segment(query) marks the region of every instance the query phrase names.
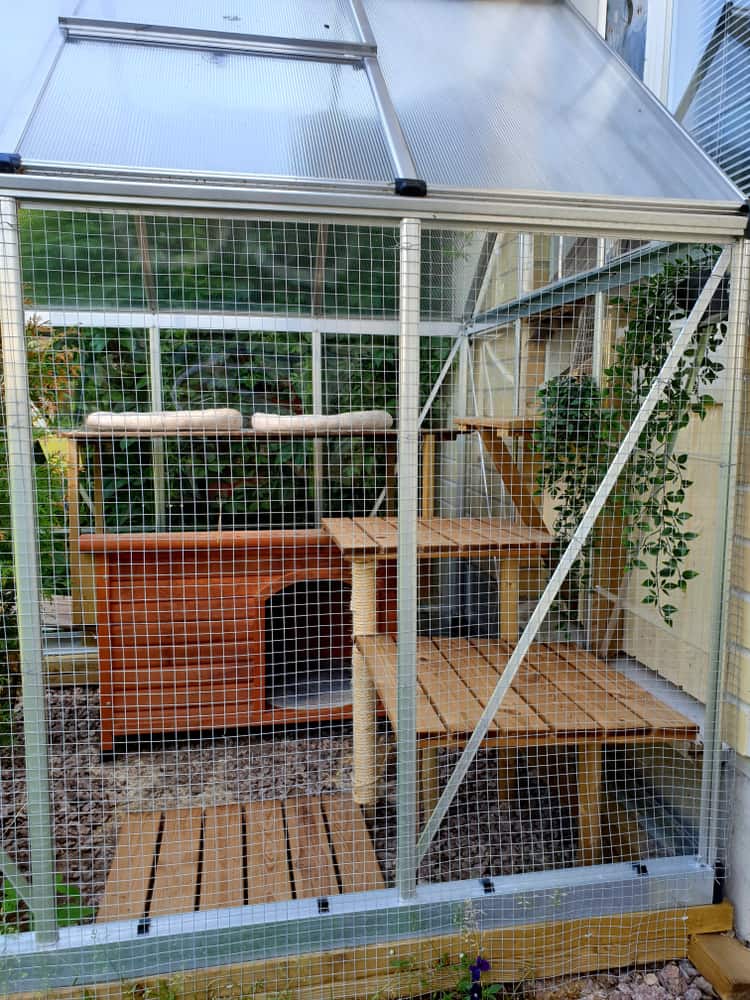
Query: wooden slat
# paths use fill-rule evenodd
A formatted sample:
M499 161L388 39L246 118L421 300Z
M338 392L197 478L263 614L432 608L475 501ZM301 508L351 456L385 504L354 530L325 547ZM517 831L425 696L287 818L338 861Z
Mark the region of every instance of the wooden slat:
M118 830L116 852L110 869L101 903L97 913L97 922L127 919L139 919L145 916L147 900L153 863L162 816L161 810L129 816L120 825Z
M277 800L249 803L245 808L247 862L248 868L248 903L253 904L292 899L292 890L289 872L284 822L281 805Z
M600 728L606 731L615 730L625 730L636 731L645 727L642 717L632 710L590 678L578 671L574 665L554 649L542 646L535 650L534 668L553 684L586 708L587 713L591 716Z
M626 676L585 651L572 650L567 644L559 644L552 647L569 662L573 659L578 670L593 682L607 691L610 696L627 705L643 719L648 728L660 730L683 730L688 739L698 733L698 726L688 718L664 703Z
M417 647L416 667L418 680L422 688L427 695L450 732L467 733L474 728L482 710L481 706L464 681L460 673L452 670L436 647L430 642L419 641Z
M321 799L327 822L331 841L334 850L343 893L373 890L383 888L385 884L369 833L359 806L348 796L326 796Z
M454 669L460 672L473 691L483 708L491 696L499 679L499 671L507 664L507 657L492 657L481 653L472 640L467 651L466 640L445 638L434 640L440 650L450 661ZM547 733L549 728L546 722L539 717L512 686L503 700L494 720L494 726L500 731L527 733Z
M395 641L392 637L380 635L357 638L357 647L362 653L392 725L397 727L397 649ZM417 693L416 713L417 721L417 731L421 734L439 736L445 735L445 727L430 701L419 686Z
M519 695L528 703L536 714L545 721L550 729L559 732L572 732L579 733L589 731L593 734L598 728L591 717L574 701L567 696L534 669L534 646L532 646L526 659L527 670L517 673L513 686ZM509 644L492 640L477 639L472 642L482 654L491 662L497 662L502 655L509 659L512 648Z
M203 860L199 909L204 910L228 906L240 906L244 904L243 854L243 824L242 807L238 805L226 805L207 808L205 814L203 840Z
M166 811L162 838L149 914L153 916L193 911L195 905L200 849L202 814L201 807Z
M145 719L149 713L154 713L167 708L187 708L194 706L205 711L212 707L218 709L233 706L249 706L253 693L253 688L247 681L247 671L243 675L238 673L238 681L230 687L221 682L185 687L150 687L147 682L140 688L119 690L107 695L107 704L113 712L129 711L137 713L141 712Z
M297 898L318 897L337 894L339 889L319 799L315 798L301 797L287 799L284 804L295 892Z
M748 1000L750 996L750 950L737 939L721 934L708 934L694 937L689 944L688 955L691 962L711 984L722 1000Z
M366 519L338 518L326 518L321 521L322 528L329 533L335 544L345 556L354 553L375 553L378 547L371 537L366 532L362 523Z

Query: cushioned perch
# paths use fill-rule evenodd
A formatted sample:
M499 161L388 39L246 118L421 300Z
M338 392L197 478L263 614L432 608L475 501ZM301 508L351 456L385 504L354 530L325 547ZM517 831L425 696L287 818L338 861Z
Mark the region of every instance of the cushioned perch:
M252 418L252 428L257 431L267 432L282 431L314 431L327 432L341 430L379 430L392 428L393 419L386 411L378 410L350 412L332 415L279 415L267 413L255 413Z
M85 421L85 427L90 430L105 431L162 431L166 433L183 430L193 430L206 432L217 431L241 431L243 420L241 413L234 408L174 411L160 411L148 413L131 413L95 412L88 415Z

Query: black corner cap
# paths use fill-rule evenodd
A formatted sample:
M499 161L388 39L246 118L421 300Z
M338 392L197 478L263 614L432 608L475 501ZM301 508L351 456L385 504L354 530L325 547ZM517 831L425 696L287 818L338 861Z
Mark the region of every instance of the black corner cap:
M0 153L0 173L20 173L22 169L21 155L13 153Z
M726 874L726 870L723 861L717 860L714 867L714 878L712 898L712 903L717 904L723 902L725 896Z
M745 229L744 234L743 234L746 239L750 238L750 198L745 200L740 212L748 218Z
M427 194L427 185L424 180L411 178L395 178L394 183L394 191L396 195L408 197L425 197Z

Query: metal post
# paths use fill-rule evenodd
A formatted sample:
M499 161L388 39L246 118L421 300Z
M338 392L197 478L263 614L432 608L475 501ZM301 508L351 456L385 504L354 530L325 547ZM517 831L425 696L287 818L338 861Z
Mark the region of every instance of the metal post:
M604 292L600 291L594 295L594 323L592 353L592 375L596 382L600 384L604 363L603 351L604 345L604 328L606 316L606 302ZM596 264L597 268L603 268L605 261L605 240L601 237L597 242L597 251Z
M696 302L620 445L616 454L540 598L486 706L449 779L435 809L424 827L417 846L417 865L429 847L495 716L552 604L585 544L600 514L629 459L649 419L660 401L684 354L729 265L732 250L724 248Z
M164 529L166 510L166 480L165 439L156 436L151 443L155 517L156 531ZM149 351L150 407L153 412L161 412L163 408L161 352L159 323L155 322L148 329Z
M398 609L397 837L396 883L401 899L414 897L416 889L416 869L415 854L417 823L416 695L417 593L418 433L420 347L419 343L421 239L421 224L417 219L403 219L400 229L400 324L398 465L398 559L397 579Z
M54 943L57 939L54 847L49 789L48 749L42 653L37 533L35 510L34 463L17 215L15 200L0 197L0 321L5 399L9 485L22 687L29 849L32 875L31 906L35 934L38 944Z
M711 866L716 863L720 849L718 834L722 749L722 714L727 654L727 636L730 582L730 563L734 537L733 529L739 442L737 431L742 401L740 373L745 361L745 349L749 313L748 298L750 294L750 241L744 240L735 246L732 253L730 297L727 333L727 354L730 378L724 405L722 438L723 452L721 464L717 516L720 526L715 553L715 588L713 610L714 627L710 661L712 668L709 678L703 735L704 750L702 771L698 853L700 860Z
M322 336L320 330L314 330L311 336L312 344L312 412L317 415L323 413L322 368L323 361ZM314 514L316 527L320 527L323 514L323 480L324 476L323 457L323 439L316 436L313 440L313 478L314 500Z

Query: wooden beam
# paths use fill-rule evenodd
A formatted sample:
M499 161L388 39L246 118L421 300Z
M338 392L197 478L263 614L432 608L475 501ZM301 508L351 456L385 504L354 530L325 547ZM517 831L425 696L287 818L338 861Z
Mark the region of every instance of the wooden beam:
M750 1000L750 950L736 939L722 934L716 933L696 936L689 942L688 957L693 964L710 983L723 1000Z
M171 1000L205 1000L209 997L267 999L289 995L296 1000L368 1000L375 994L384 998L418 995L455 986L458 976L459 955L466 950L466 932L308 954L140 978L136 980L15 994L17 1000L131 1000L135 996L169 996ZM687 957L690 936L729 930L732 925L732 907L726 903L683 909L619 914L490 930L481 933L482 954L493 964L487 979L517 983Z

